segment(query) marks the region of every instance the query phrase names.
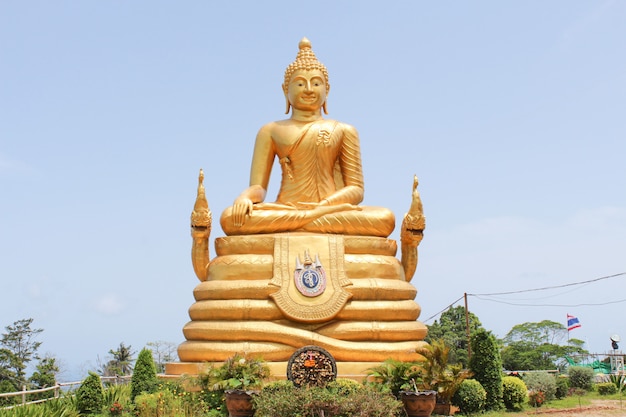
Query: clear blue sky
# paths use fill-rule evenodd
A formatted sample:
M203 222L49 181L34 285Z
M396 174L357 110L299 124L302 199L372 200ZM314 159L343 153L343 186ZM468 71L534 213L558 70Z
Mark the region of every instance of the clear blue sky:
M298 41L305 35L330 73L329 116L356 126L361 138L366 184L365 204L390 207L400 220L409 205L413 174L418 174L427 222L415 283L424 320L466 293L481 294L561 285L626 272L626 2L617 1L566 1L386 2L334 2L4 1L0 5L0 327L31 316L42 329L42 353L51 352L64 363L66 379L80 378L121 341L138 350L152 340L180 343L197 282L190 263L189 217L195 197L198 169L205 169L207 194L215 219L247 184L253 140L260 125L284 117L284 99L280 89L284 68L295 58ZM583 326L571 335L586 341L589 351L608 351L610 333L626 335L622 311L626 306L626 275L580 287L494 298L469 297L469 306L486 327L502 338L515 324L546 319L564 323L567 312L578 316ZM223 235L216 221L212 237Z

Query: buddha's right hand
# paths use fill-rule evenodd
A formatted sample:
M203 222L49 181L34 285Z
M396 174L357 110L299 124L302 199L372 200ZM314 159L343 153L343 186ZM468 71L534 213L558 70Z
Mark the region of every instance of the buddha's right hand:
M232 207L232 217L233 225L237 227L242 227L246 220L246 216L252 213L253 209L253 204L252 200L246 197L238 197L235 201Z

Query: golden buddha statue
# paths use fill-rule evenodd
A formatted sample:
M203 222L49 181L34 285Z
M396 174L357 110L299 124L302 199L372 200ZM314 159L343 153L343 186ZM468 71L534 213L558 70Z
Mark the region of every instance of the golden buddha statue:
M305 38L300 43L297 58L286 70L283 88L287 105L287 113L292 109L291 118L264 125L257 134L250 175L250 185L235 201L234 205L222 214L221 225L226 235L234 235L299 231L387 237L394 230L395 222L393 212L384 208L357 207L363 199L364 192L359 139L356 129L348 124L322 118L322 108L326 114L326 99L330 88L326 66L318 61L311 48L310 42ZM275 157L279 160L282 171L282 179L277 201L273 203L264 203L271 170Z
M222 361L236 353L262 357L281 372L292 354L304 345L317 345L329 351L336 360L340 375L358 375L374 364L389 358L412 361L421 357L415 351L425 343L426 327L419 321L420 307L414 300L417 291L410 283L417 264L417 247L422 238L425 222L415 177L410 211L404 216L401 228L402 260L396 259L397 243L388 237L395 227L394 213L385 208L360 206L364 191L359 140L356 129L348 124L322 118L322 109L327 115L326 98L330 87L326 67L318 61L305 37L300 43L296 60L286 68L283 86L289 118L264 125L257 134L250 175L250 184L222 214L220 221L226 236L215 240L216 258L209 258L209 236L211 229L211 214L206 199L201 170L196 202L192 216L192 259L195 271L201 282L194 291L196 301L189 310L191 320L183 329L186 341L179 346L180 363L167 365L167 374L199 373L203 363ZM276 202L264 202L274 158L279 160L282 172L281 185Z

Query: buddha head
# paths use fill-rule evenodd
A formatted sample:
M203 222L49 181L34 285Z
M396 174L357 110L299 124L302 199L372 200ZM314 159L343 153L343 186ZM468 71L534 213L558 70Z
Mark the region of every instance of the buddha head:
M317 72L323 77L323 81L325 85L325 90L324 99L322 106L325 114L328 114L327 110L325 97L328 93L330 89L330 85L328 79L328 74L327 69L317 58L311 48L311 43L307 38L303 38L299 43L299 51L295 60L286 69L282 86L286 99L286 114L289 113L291 105L289 98L289 86L294 75L296 76L304 72L312 73Z

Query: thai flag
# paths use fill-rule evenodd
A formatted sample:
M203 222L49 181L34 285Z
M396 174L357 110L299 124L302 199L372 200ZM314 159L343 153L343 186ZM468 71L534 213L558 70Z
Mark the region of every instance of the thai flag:
M568 331L570 331L577 328L580 328L581 326L577 317L567 314L567 327Z

